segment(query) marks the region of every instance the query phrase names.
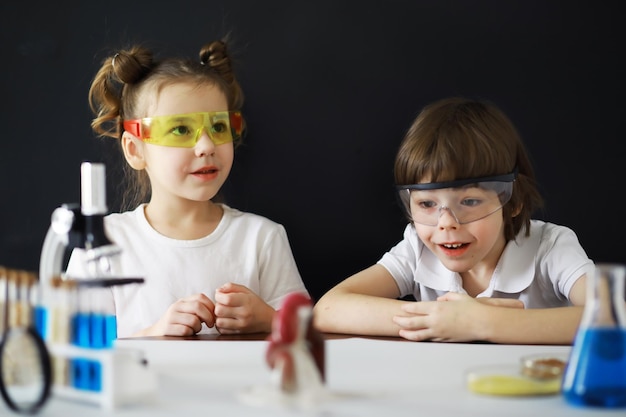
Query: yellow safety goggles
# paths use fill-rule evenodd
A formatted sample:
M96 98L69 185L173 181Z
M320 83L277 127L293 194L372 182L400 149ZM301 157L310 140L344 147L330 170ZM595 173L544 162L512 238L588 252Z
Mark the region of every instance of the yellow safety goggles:
M217 111L215 112L203 112L149 117L124 121L123 126L125 130L148 143L163 146L191 148L195 146L204 129L209 137L216 146L231 142L240 138L243 130L243 119L240 111Z

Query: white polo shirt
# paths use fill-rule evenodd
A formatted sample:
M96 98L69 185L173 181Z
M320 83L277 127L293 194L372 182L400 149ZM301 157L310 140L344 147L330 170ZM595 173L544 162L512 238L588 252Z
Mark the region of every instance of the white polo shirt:
M521 300L527 308L539 308L565 306L570 305L568 295L574 283L584 274L590 277L594 270L594 264L587 256L574 232L567 227L532 219L528 238L524 235L524 231L520 232L515 240L508 242L491 278L488 288L476 297L512 298ZM466 293L463 287L460 274L447 269L419 238L413 226L410 224L405 228L403 240L382 256L378 263L387 269L396 281L402 297L412 295L419 301L431 301L448 292Z

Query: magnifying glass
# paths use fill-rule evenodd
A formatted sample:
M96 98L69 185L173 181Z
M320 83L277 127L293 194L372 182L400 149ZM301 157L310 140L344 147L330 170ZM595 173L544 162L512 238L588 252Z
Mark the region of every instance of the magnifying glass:
M9 407L16 412L34 414L44 405L49 396L52 376L50 358L44 343L35 329L31 326L12 328L5 332L0 347L0 393Z
M28 304L28 290L34 281L34 276L28 272L8 269L0 267L0 280L4 286L4 299L0 304L3 308L3 326L4 330L0 346L0 393L8 406L17 413L34 414L43 406L49 397L52 377L50 358L48 351L43 340L32 324L32 316Z

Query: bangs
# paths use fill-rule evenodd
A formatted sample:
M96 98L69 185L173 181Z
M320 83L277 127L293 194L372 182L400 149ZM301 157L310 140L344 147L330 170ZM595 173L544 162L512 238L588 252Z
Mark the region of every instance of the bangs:
M515 165L515 156L511 151L509 138L499 135L504 132L487 131L474 123L462 123L457 120L453 123L447 122L432 127L426 126L419 126L408 133L407 138L401 147L396 161L395 174L396 184L414 184L428 182L443 182L469 178L490 176L504 174L510 172Z

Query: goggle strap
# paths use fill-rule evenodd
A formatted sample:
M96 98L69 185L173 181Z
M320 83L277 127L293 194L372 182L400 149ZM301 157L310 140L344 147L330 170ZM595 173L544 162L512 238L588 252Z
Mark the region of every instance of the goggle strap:
M447 188L455 188L470 184L484 182L513 182L517 178L518 170L516 166L511 173L500 175L485 177L464 179L451 181L441 182L425 183L405 185L400 185L396 186L397 190L409 189L416 190L429 190Z
M130 120L128 121L124 121L123 124L124 129L136 137L140 138L141 136L141 128L140 123L142 122L135 120Z
M237 137L241 134L242 130L242 117L241 112L237 111L231 111L230 114L230 118L231 130L235 133Z

